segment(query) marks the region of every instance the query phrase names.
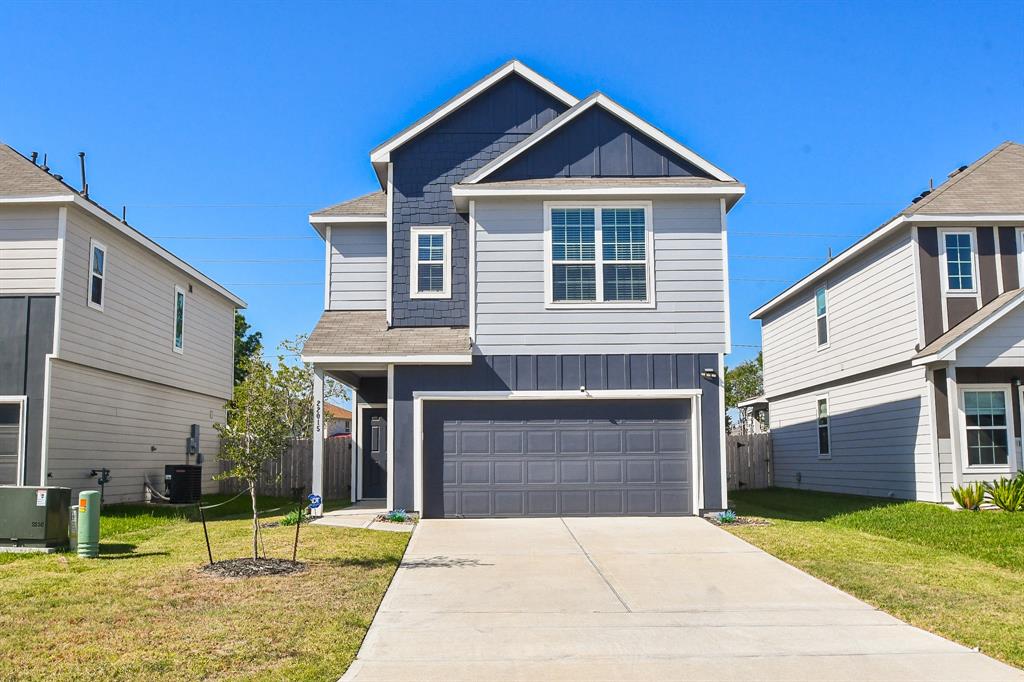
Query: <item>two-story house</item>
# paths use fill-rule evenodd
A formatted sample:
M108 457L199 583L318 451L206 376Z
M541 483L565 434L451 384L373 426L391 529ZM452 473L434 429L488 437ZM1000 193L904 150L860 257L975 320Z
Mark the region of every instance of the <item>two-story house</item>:
M370 155L381 189L313 213L309 221L325 241L324 313L302 352L318 377L333 376L354 390L354 499L372 498L431 517L693 514L725 506L723 355L729 351L726 214L745 191L734 178L600 92L580 100L515 60L494 71L373 150ZM314 491L324 487L321 441L315 438ZM322 433L322 415L318 409L315 432Z
M224 403L231 398L233 379L233 311L245 302L89 199L35 162L0 143L0 484L68 486L76 493L83 488L97 488L102 469L109 469L105 501L143 500L145 479L162 490L164 464L196 463L199 452L206 456L204 491L213 492L219 441L212 424L224 421ZM186 447L195 425L199 426L199 447Z
M776 485L838 492L948 502L951 487L1012 474L1020 469L1024 350L1024 146L1007 141L972 164L957 169L936 190L923 193L895 217L752 313L762 324L765 397L769 403Z

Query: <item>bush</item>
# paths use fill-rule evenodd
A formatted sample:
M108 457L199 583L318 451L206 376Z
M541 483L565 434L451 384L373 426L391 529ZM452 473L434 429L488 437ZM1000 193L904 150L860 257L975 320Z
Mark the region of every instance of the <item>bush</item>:
M396 509L391 511L386 514L386 518L388 521L402 523L408 521L409 517L405 509Z
M979 482L973 482L960 487L953 487L951 490L952 497L959 506L964 509L973 511L977 511L984 500L985 496L985 487Z
M733 523L737 521L737 516L735 512L731 510L726 510L718 514L718 518L719 522L724 524Z
M284 526L288 526L295 525L299 520L299 511L295 509L286 514L279 523ZM304 510L302 513L302 520L305 521L309 519L309 512Z
M988 501L1001 510L1011 512L1024 511L1024 476L1018 475L1013 478L1001 478L994 483L986 482L984 485Z

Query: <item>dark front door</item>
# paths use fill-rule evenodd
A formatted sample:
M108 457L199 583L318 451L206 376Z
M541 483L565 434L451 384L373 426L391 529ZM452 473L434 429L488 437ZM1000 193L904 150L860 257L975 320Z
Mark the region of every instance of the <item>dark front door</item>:
M663 515L692 513L691 401L687 400L593 400L428 402L425 411L424 469L424 517L490 517L587 515Z
M386 498L387 472L387 430L386 411L378 409L368 409L363 411L362 418L363 422L362 431L362 498Z

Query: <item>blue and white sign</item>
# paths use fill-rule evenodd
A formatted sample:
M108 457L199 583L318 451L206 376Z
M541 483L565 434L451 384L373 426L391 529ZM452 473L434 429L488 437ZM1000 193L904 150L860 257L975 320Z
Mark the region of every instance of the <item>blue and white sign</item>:
M309 505L309 509L315 509L319 508L322 504L322 500L321 496L314 494L308 495Z

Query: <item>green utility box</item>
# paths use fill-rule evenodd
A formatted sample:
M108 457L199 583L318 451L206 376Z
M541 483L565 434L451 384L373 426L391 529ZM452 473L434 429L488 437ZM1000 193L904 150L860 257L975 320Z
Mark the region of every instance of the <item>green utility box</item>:
M68 547L69 510L71 499L71 489L61 487L0 486L0 546L12 547L57 548Z

